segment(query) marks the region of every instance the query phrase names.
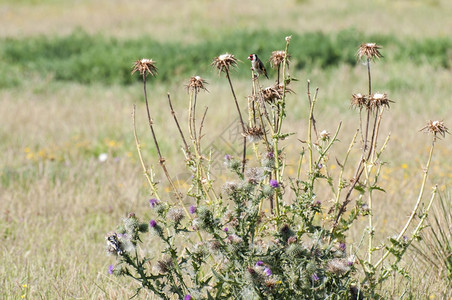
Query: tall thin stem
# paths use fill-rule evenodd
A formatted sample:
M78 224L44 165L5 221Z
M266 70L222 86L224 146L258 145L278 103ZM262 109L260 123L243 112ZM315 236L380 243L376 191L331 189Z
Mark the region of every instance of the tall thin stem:
M238 102L236 96L230 77L229 72L229 71L226 67L226 76L228 80L230 86L239 116L243 134L245 133L246 129L242 116ZM244 135L243 145L243 149L242 168L242 173L243 175L245 171L246 157L246 136Z
M161 154L161 153L157 139L154 131L152 119L151 119L149 107L147 94L146 87L146 74L143 74L143 85L145 102L148 119L149 124L151 131L153 139L159 158L159 163L164 173L174 192L176 197L181 205L185 211L186 214L191 220L192 218L187 209L183 204L181 194L178 190L170 176L165 164L165 160Z

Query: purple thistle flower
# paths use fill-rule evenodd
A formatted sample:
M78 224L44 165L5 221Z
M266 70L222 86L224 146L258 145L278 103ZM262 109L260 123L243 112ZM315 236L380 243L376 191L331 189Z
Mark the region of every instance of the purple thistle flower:
M224 232L228 232L228 228L226 226L224 229Z
M149 200L149 201L151 208L155 208L159 203L158 199L153 198Z
M225 160L228 161L232 159L232 155L228 154L227 153L224 157Z
M266 267L264 270L264 272L265 272L267 276L271 276L272 274L272 270L271 272L270 268Z
M257 261L256 263L256 267L262 266L265 264L261 261Z
M149 225L151 228L155 228L157 226L157 222L155 220L151 220L149 223Z
M266 154L267 158L272 159L274 158L274 153L272 152L267 152L267 156Z
M273 179L269 181L269 183L271 187L276 188L280 187L279 186L279 184L277 180Z
M339 244L339 249L344 252L345 252L346 248L346 244L342 242Z
M315 273L311 276L311 279L314 281L318 281L319 279L318 275Z
M111 274L109 275L113 274L114 269L114 265L112 263L108 268L108 274Z
M191 205L189 209L189 213L191 214L195 214L197 210L197 207L193 205Z
M188 294L186 296L185 294L184 300L191 300L192 298L192 296Z

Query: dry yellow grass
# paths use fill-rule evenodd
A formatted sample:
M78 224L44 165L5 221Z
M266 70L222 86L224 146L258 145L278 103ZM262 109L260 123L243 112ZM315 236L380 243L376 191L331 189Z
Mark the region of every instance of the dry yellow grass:
M152 148L141 97L139 85L126 88L97 86L86 87L74 84L58 84L35 90L7 90L0 93L1 109L0 134L5 142L1 147L2 178L6 178L8 170L16 174L1 190L2 214L1 229L3 238L0 273L8 275L1 280L7 296L15 298L25 294L30 298L89 298L120 299L131 295L131 283L123 283L105 274L111 259L103 252L104 234L115 226L120 218L130 211L138 211L140 216L147 218L147 200L149 196L134 150L131 116L132 103L138 103L137 116L140 138L144 145L144 157L157 168L157 157L148 150ZM397 101L384 119L383 132L393 132L386 156L390 163L383 173L381 185L388 188L388 194L379 194L374 203L377 241L395 233L408 216L419 186L430 137L418 131L429 118L444 117L446 124L451 123L447 96L443 86L452 79L450 73L442 73L427 67L420 70L424 73L422 81L439 87L434 92L419 90L405 99L406 91L391 92L391 98ZM314 78L312 84L320 87L320 98L317 113L318 127L333 132L340 119L344 122L341 140L333 153L344 153L358 120L357 114L349 109L350 92L365 84L365 79L358 75L362 66L356 68L340 67L331 74L332 81L316 71L296 77ZM175 176L184 173L180 157L178 136L167 109L166 87L153 87L151 82L150 92L151 106L154 111L157 134L171 173ZM209 106L205 142L213 141L231 120L236 119L228 88L213 70L208 79L210 93L199 95L198 108ZM307 108L304 82L293 85L296 94L288 98L290 109L285 130L297 133L287 143L289 153L296 154L301 146L295 138L305 139ZM439 141L432 168L437 180L429 180L430 187L436 181L442 189L452 183L450 157L452 149L447 137L445 141ZM186 124L187 95L182 82L179 86L167 87L172 92L176 110L182 124ZM244 105L250 82L236 82L238 98ZM383 79L389 72L376 69L373 75L376 81ZM97 156L101 151L110 155L106 162L100 163ZM287 170L288 176L296 161L294 156ZM331 157L330 169L334 173L335 157ZM363 232L357 230L353 236L357 240ZM56 158L50 161L50 153ZM223 95L218 98L210 95Z

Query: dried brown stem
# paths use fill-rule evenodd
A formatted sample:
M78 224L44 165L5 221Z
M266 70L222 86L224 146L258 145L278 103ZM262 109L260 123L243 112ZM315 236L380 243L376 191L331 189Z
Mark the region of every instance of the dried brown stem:
M228 68L225 69L225 70L228 81L230 86L239 116L243 135L246 131L245 125L244 123L240 109L235 93L230 77ZM245 171L246 157L246 136L244 136L243 147L242 169L242 173L243 175Z
M171 114L172 114L175 121L175 122L180 134L183 141L186 153L189 153L189 148L183 133L180 126L174 110L172 104L171 98L169 93L167 94L168 98L169 104L171 110Z

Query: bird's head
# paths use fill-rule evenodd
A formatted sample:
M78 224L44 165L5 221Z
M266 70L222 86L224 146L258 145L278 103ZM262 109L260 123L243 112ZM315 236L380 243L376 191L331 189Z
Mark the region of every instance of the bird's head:
M256 54L250 54L247 59L249 59L251 61L255 61L257 57Z

